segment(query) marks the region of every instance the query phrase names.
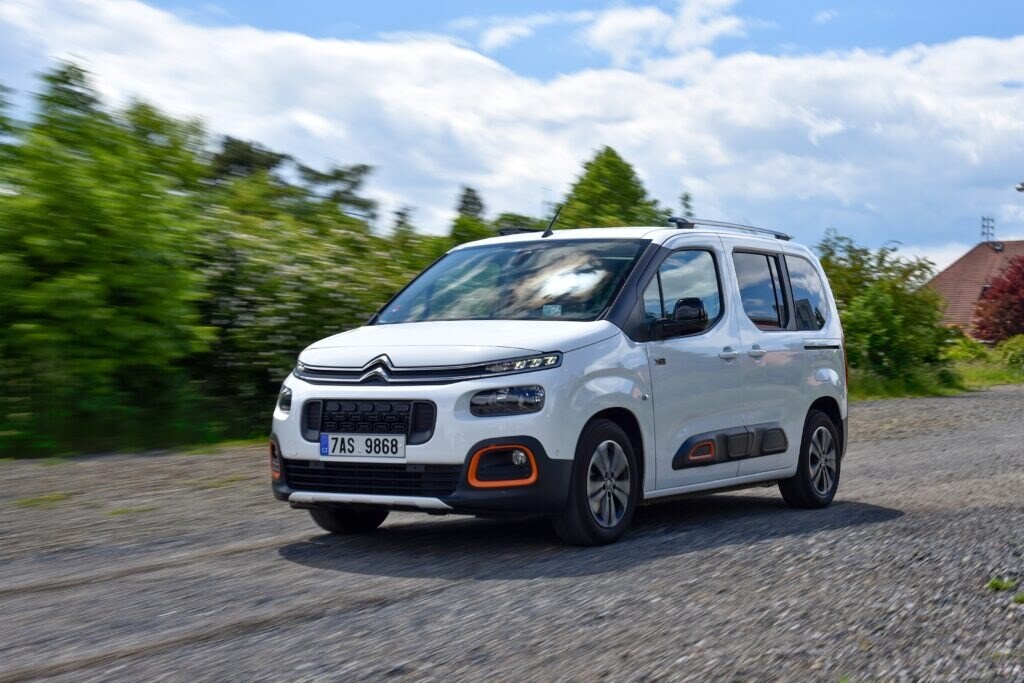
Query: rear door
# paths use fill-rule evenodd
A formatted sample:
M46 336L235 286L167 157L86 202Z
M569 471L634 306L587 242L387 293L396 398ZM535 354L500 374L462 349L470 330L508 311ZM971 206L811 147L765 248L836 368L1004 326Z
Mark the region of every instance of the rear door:
M742 476L784 469L791 466L799 451L806 405L804 334L796 329L791 296L787 286L786 263L781 247L773 241L753 238L728 237L735 278L732 283L742 311L738 318L739 336L744 347L741 359L744 389L743 393L747 427L752 437L747 455L739 461L738 475Z
M717 235L692 235L673 240L669 253L643 288L643 306L648 326L656 327L661 320L667 333L646 343L652 380L652 395L655 423L656 488L661 490L733 478L737 472L737 463L725 453L720 439L732 429L743 424L742 380L743 374L737 330L737 309L723 293L728 272L721 240Z

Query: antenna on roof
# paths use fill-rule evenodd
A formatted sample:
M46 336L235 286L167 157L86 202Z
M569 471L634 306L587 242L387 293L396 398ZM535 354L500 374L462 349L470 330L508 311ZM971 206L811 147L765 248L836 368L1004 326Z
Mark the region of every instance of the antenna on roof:
M553 233L553 228L559 216L562 206L563 205L558 205L554 214L551 220L543 234L540 236L543 238L550 237Z
M981 221L981 234L983 242L989 243L994 241L995 229L995 221L993 217L982 216Z

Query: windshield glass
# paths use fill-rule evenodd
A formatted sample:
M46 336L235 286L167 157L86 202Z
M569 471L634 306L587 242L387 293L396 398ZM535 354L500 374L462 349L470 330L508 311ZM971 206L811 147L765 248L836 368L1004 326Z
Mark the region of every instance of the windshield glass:
M512 319L595 320L609 306L647 241L640 240L574 240L545 242L535 241L472 247L452 252L427 270L389 304L375 322L382 324L442 320L508 320Z

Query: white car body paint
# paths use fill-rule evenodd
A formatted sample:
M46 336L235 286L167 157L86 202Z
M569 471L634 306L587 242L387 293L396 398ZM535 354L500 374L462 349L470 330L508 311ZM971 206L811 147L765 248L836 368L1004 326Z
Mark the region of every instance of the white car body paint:
M724 230L643 228L556 231L546 243L598 238L646 239L666 250L698 248L713 251L718 265L725 313L714 327L697 335L658 341L636 341L612 321L487 320L422 322L370 325L325 338L307 347L298 362L317 367L358 368L384 354L396 368L433 368L491 362L550 352L562 352L560 367L440 384L312 384L290 374L283 384L292 391L292 410L274 409L272 433L283 458L325 462L396 463L396 457L321 457L318 444L303 437L300 424L306 400L426 400L436 404L436 427L427 443L407 445L404 465L462 465L474 444L494 438L528 435L540 442L552 460L572 460L584 425L596 414L608 409L629 411L639 424L644 472L642 491L646 499L785 478L795 473L803 428L810 406L820 398L833 399L844 422L847 415L847 392L839 316L824 273L810 250L796 243ZM767 332L755 326L743 311L732 253L737 250L797 256L811 261L825 286L828 312L823 329L816 331L781 330ZM676 470L672 459L688 437L720 429L777 422L788 437L788 447L780 453ZM523 385L542 385L547 399L541 412L501 417L477 417L470 413L470 398L480 390ZM450 508L438 498L364 495L294 491L292 503L345 502L440 510ZM537 242L538 234L521 234L462 245L455 250L493 243ZM641 297L640 291L622 291L619 296Z

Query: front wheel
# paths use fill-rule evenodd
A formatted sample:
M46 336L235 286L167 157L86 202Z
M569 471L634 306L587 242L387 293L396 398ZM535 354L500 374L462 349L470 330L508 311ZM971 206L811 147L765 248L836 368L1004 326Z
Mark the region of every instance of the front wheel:
M563 512L552 519L554 529L563 541L575 545L600 545L616 541L631 524L641 484L632 445L626 433L615 423L609 420L599 419L591 422L584 429L577 446L567 505Z
M813 410L808 416L805 424L797 471L793 477L779 482L779 489L786 503L793 507L804 508L820 508L828 506L832 501L837 491L840 474L840 459L838 431L831 418L825 413Z
M309 509L311 517L324 530L334 534L355 534L366 533L374 530L381 525L388 515L388 511L369 509L363 510L340 507L320 507Z

